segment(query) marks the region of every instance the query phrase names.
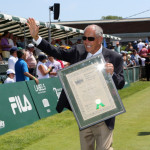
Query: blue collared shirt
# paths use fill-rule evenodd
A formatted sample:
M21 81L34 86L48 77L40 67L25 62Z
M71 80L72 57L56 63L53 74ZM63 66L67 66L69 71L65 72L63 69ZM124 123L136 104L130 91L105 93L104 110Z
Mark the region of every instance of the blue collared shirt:
M15 66L16 80L16 82L23 81L28 81L29 79L30 78L24 75L25 72L29 72L27 64L23 59L19 59L16 63Z

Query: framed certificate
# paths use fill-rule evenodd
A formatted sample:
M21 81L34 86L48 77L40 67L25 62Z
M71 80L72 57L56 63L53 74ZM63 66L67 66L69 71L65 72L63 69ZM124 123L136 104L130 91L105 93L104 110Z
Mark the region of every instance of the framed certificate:
M105 62L103 57L102 54L100 54L79 62L66 68L59 71L58 74L59 77L71 107L80 129L81 130L88 127L120 114L126 111L123 105L117 90L110 74L106 73L105 68Z

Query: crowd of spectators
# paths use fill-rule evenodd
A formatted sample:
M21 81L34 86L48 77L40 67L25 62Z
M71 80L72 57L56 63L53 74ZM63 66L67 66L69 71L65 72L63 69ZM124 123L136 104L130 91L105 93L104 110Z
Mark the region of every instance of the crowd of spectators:
M4 83L9 83L23 81L34 80L38 85L39 79L41 79L46 78L57 77L57 71L61 69L70 65L68 62L60 61L62 60L57 60L53 57L52 56L48 56L35 47L33 43L29 43L25 48L24 37L20 37L20 38L13 36L13 34L7 31L2 35L4 36L0 36L0 59L1 63L4 62L8 62L7 78ZM52 40L51 44L55 46L55 47L59 46L63 49L69 49L73 44L70 40L65 40L63 44L61 40L57 40L53 39ZM81 43L81 39L78 39L76 43L73 43L77 44Z
M54 77L57 77L57 71L61 69L70 65L68 62L64 62L60 60L57 60L51 56L46 55L37 48L35 47L33 43L29 43L26 48L25 46L24 37L17 37L7 31L5 31L3 35L4 36L0 36L0 60L4 60L8 61L8 69L10 69L14 71L14 81L23 81L32 79L36 81L38 84L38 79ZM108 48L121 54L124 62L123 65L124 69L126 69L129 67L138 66L145 66L146 70L147 80L149 80L150 72L150 46L146 43L142 42L141 38L139 41L134 41L133 43L129 42L123 50L119 42L116 42L116 44L113 48L111 44L108 44ZM63 40L56 40L52 38L50 43L56 47L60 47L67 50L68 49L74 45L83 43L81 39L77 39L76 43L72 43L72 41L68 40L64 40L64 42L61 41ZM18 74L16 71L18 70L19 66L15 67L16 63L25 67L22 68L23 72L20 75L21 71L19 72L19 80L17 76ZM22 56L18 60L18 52ZM11 82L13 80L7 80ZM9 70L8 72L13 72ZM11 77L12 79L12 74Z
M124 62L123 65L124 69L127 69L128 67L139 66L144 66L146 71L146 75L147 81L149 81L150 75L150 45L147 43L142 42L142 40L140 39L137 41L132 42L134 43L129 42L124 49L125 50L123 50L121 45L117 42L115 47L111 47L111 45L108 45L109 48L121 54Z
M140 66L138 65L145 66L146 64L146 60L149 59L150 55L150 45L147 44L149 43L144 43L140 38L139 41L134 41L133 43L129 42L125 47L124 49L122 48L123 46L119 44L119 42L116 43L116 46L112 47L110 43L108 46L108 48L114 50L112 51L116 51L116 52L121 54L123 58L124 62L124 69L128 68L126 67Z

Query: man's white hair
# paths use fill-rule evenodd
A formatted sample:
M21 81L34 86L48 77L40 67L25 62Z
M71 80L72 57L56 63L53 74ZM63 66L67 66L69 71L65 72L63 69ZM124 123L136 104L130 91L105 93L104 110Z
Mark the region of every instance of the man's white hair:
M99 26L94 24L92 25L88 25L84 30L84 34L87 28L93 28L94 31L95 29L95 31L96 36L100 37L98 36L103 37L103 29Z

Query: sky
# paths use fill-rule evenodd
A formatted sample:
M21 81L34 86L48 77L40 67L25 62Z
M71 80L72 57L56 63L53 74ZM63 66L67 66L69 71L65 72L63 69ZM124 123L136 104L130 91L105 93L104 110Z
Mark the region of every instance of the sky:
M0 13L4 13L9 15L16 16L24 18L28 18L31 17L39 21L48 22L49 22L49 7L54 5L54 3L60 3L60 15L59 17L60 21L77 21L96 20L100 20L102 16L109 16L107 15L120 16L126 18L135 14L139 14L130 18L137 18L150 17L150 0L144 0L140 1L136 0L106 0L58 0L1 0L0 5ZM51 12L51 21L53 22L57 22L57 20L53 20L53 12ZM145 12L143 11L147 11L147 12L140 14L138 13Z

